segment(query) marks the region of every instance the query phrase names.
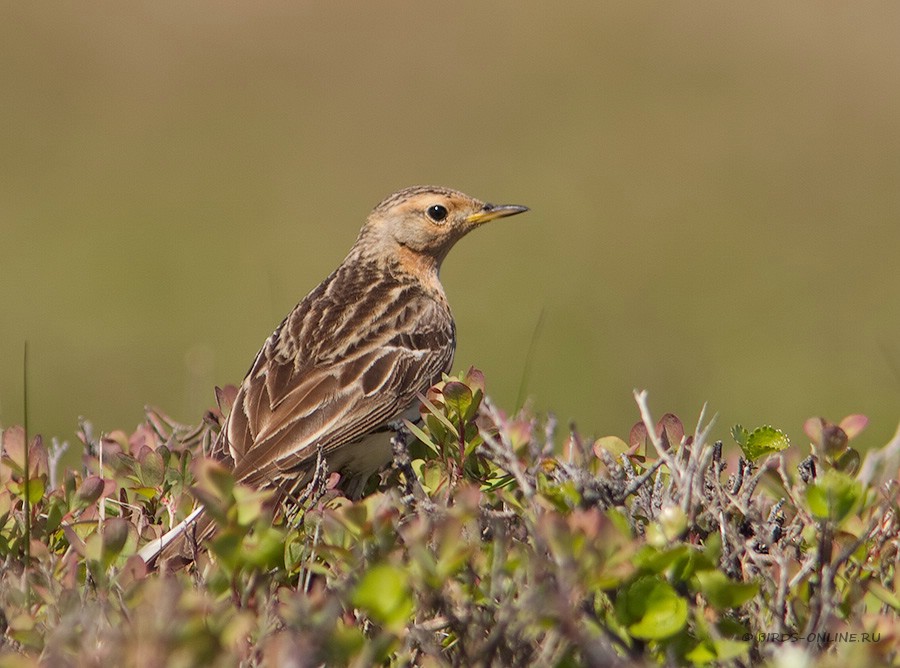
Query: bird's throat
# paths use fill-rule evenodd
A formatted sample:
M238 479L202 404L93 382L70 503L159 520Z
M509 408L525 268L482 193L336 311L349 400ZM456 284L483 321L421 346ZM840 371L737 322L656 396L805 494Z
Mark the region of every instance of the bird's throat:
M427 289L443 297L444 291L439 279L439 274L442 257L436 257L430 254L416 251L404 245L399 245L396 260L399 270L417 279Z

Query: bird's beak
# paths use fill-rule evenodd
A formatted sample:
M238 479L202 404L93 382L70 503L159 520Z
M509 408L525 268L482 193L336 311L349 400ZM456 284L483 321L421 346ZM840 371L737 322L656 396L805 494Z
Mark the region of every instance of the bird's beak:
M466 222L472 225L478 225L495 219L514 215L528 211L528 207L519 205L496 205L488 203L484 205L482 209L470 215L466 218Z

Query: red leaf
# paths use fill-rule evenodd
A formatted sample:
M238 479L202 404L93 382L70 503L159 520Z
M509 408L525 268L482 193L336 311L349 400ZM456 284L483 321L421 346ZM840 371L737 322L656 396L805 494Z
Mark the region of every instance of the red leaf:
M25 436L24 427L17 425L8 428L3 431L2 438L2 455L7 458L21 470L25 469L24 468Z

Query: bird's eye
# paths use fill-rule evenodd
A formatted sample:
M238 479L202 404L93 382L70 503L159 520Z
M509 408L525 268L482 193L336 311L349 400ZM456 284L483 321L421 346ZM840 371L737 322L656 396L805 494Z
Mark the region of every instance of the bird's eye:
M444 220L447 216L448 212L447 208L441 205L433 205L428 208L426 212L429 218L436 222L440 222Z

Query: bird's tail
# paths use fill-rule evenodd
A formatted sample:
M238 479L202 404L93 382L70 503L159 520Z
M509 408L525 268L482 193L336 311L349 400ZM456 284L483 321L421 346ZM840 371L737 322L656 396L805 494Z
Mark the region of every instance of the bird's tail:
M211 536L214 530L214 524L202 505L196 508L189 516L158 539L144 546L137 554L151 567L158 567L169 561L176 559L186 562L193 560L200 542Z

